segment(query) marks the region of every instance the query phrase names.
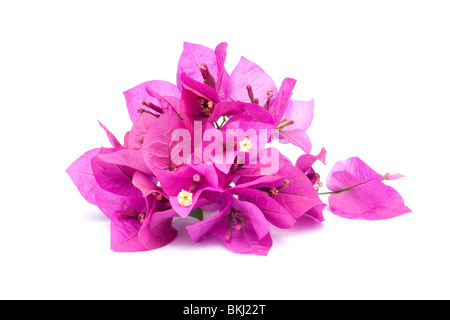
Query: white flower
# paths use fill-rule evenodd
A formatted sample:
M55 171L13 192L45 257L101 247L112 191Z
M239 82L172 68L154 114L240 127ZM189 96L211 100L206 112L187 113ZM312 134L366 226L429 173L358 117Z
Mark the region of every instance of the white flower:
M248 138L247 136L245 139L240 142L240 151L246 152L250 152L249 151L251 148L252 143L251 142Z
M192 193L182 189L177 196L178 202L181 206L185 206L186 207L191 205L193 201L192 197L193 195Z

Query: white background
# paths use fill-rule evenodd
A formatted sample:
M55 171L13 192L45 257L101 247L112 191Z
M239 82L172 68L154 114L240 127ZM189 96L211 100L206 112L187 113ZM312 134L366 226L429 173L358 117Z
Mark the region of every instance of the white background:
M448 127L450 104L450 81L449 8L446 1L108 1L0 1L1 206L0 211L0 298L7 299L450 299L450 240ZM212 238L197 244L192 243L183 227L190 221L178 221L179 238L163 249L139 253L115 253L109 250L109 223L97 208L85 202L64 171L76 158L89 149L109 144L97 121L101 121L121 140L131 125L122 92L144 81L158 79L174 82L183 40L213 47L223 41L229 43L226 68L230 73L242 55L259 64L279 85L285 76L298 79L293 99L315 99L315 117L309 132L315 154L324 146L328 150L327 166L317 165L315 169L325 177L335 161L357 155L380 173L402 173L407 177L390 182L403 196L412 213L384 221L348 220L335 216L326 208L324 224L302 219L292 230L272 230L273 246L267 257L234 254L218 239ZM291 147L281 149L294 161L302 152Z

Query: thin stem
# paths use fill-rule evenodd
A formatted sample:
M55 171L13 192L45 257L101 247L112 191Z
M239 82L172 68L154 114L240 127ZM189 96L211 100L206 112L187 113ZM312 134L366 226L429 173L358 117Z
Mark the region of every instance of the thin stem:
M344 192L349 190L357 186L352 186L354 187L350 187L335 191L324 192L318 193L318 195L322 195L333 194Z
M318 195L325 195L335 193L337 192L320 192L322 193L318 193Z
M222 123L221 123L219 127L218 125L218 129L221 129L223 125L224 125L226 121L226 117L224 116L222 116Z

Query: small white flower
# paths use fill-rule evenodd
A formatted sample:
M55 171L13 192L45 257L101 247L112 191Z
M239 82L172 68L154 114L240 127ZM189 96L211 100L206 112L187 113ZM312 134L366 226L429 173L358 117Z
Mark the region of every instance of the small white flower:
M193 195L192 193L182 189L177 196L178 202L181 206L189 206L191 205L193 201L192 197Z
M240 151L246 152L250 152L249 151L251 148L252 143L251 142L248 138L247 136L245 139L240 142Z

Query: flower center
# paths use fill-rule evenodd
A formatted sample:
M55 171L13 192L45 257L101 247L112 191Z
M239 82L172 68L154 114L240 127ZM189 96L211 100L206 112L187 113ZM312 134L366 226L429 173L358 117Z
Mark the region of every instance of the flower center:
M273 197L274 197L278 194L279 190L275 187L274 187L270 189L269 194Z
M247 136L246 138L239 143L240 145L240 151L247 152L249 152L251 148L252 144L250 140L249 140Z
M311 174L307 174L307 176L311 181L312 182L315 189L318 190L319 190L319 188L323 187L323 184L320 179L320 175L317 173L313 173Z
M205 114L203 115L209 116L213 113L214 109L214 105L212 101L209 101L209 100L205 102L205 99L201 98L200 103L202 106L200 110L200 113Z
M269 187L258 188L258 190L259 190L273 198L282 190L286 189L289 185L289 180L284 180L282 185L277 187L267 188Z
M213 113L214 109L214 103L199 96L197 97L197 101L200 105L201 106L199 112L204 115L208 117Z
M178 203L182 206L187 206L185 207L192 205L193 199L193 194L190 192L183 189L179 192L179 193L177 197Z
M193 181L190 186L188 190L183 189L178 193L177 198L179 204L186 207L192 205L193 201L193 193L195 193L199 186L199 184L202 178L200 174L197 173L193 175L192 179Z
M323 184L320 180L319 178L314 185L314 188L317 190L319 190L319 188L323 187Z

